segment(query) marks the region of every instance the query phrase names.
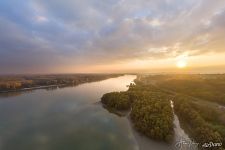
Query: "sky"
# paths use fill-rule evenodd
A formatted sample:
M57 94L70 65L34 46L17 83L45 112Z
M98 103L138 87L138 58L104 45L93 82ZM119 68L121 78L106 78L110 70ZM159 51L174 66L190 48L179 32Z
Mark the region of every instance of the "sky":
M102 1L98 0L0 0L0 74L20 73L77 73L144 72L148 73L167 72L225 72L225 0L159 0L106 0Z

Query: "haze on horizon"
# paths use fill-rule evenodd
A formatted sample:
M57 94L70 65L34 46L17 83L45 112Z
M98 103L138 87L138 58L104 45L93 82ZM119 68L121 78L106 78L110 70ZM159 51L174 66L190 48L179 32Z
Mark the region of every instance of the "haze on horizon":
M105 0L103 1L95 0L25 0L21 1L15 0L4 0L0 2L0 74L19 73L91 73L112 72L116 73L125 72L155 72L183 72L212 73L225 72L225 0L219 0L153 0Z

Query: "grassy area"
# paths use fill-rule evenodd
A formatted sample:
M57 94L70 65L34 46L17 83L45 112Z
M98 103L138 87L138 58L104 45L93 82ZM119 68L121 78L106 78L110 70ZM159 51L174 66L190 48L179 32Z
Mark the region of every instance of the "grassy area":
M182 93L182 94L195 97L203 100L210 101L218 103L222 105L225 105L225 76L224 74L206 75L201 74L197 75L165 75L147 76L142 79L148 82L154 82L159 88L164 89L178 93Z

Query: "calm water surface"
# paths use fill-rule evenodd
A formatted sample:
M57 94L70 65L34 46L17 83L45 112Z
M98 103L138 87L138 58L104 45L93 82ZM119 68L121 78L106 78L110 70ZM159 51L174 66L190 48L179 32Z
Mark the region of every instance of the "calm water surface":
M78 86L52 90L36 90L31 92L17 93L11 93L11 96L6 96L0 95L0 150L165 150L174 149L164 143L155 142L139 134L134 130L133 130L127 117L119 117L106 111L99 102L101 97L105 93L115 91L125 91L129 88L125 85L128 85L137 77L132 75L128 75L110 79L103 81L83 84Z
M137 149L137 146L127 120L125 117L121 117L108 113L99 103L101 96L105 93L113 91L123 91L127 90L126 84L127 85L137 77L135 76L127 75L98 82L88 83L73 87L54 90L36 90L32 92L27 92L21 95L8 97L0 97L0 149L3 150L102 150L128 150Z

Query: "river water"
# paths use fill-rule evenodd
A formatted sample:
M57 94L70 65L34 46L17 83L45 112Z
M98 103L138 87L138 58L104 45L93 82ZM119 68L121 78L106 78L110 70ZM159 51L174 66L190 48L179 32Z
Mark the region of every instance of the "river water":
M101 97L105 93L115 91L126 91L128 87L126 86L137 77L133 75L127 75L119 77L105 80L97 82L87 83L73 87L51 90L41 89L30 92L16 93L12 93L12 95L0 96L0 150L146 150L159 150L174 149L163 143L152 141L137 133L133 128L127 117L122 117L112 114L105 110L99 102Z

